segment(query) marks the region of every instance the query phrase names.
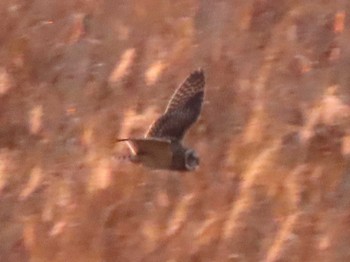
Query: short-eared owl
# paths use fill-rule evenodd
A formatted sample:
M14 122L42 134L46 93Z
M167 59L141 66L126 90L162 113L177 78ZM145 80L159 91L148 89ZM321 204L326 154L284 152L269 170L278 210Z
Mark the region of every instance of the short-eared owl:
M182 171L190 171L195 169L199 164L199 159L196 152L192 149L187 148L183 146L181 141L185 133L198 118L200 114L204 95L205 78L203 71L199 69L190 74L184 82L177 88L169 102L165 111L150 127L144 138L136 138L118 139L117 142L126 141L131 151L130 160L135 163L140 163L153 169L166 169Z

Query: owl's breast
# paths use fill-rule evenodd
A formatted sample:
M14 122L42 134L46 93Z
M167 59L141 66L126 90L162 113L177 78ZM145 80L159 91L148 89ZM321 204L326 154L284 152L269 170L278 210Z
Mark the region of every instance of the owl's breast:
M183 147L181 143L177 141L173 141L171 145L172 151L172 162L171 169L181 171L185 171L187 170L185 164L185 154L186 148Z

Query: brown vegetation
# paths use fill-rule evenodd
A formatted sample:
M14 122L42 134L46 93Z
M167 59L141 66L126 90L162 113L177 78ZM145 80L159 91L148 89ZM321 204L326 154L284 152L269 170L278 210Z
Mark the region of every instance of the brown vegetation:
M227 1L191 0L166 1L158 0L132 1L99 0L91 1L64 0L58 1L35 0L31 1L1 0L0 6L0 261L307 261L350 261L350 22L349 18L350 4L348 0L326 1L268 0ZM190 72L200 66L206 71L207 91L202 117L186 137L186 142L198 150L201 160L200 170L190 173L153 171L118 160L116 156L126 152L125 145L114 145L115 137L142 136L148 126L162 111L176 86Z

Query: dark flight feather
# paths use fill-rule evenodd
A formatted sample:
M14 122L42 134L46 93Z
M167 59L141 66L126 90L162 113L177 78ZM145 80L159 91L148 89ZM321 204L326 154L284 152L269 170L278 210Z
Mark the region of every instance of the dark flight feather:
M164 114L153 123L146 135L146 137L163 138L181 140L185 133L198 118L200 114L204 97L204 93L205 79L203 71L200 69L193 72L178 88L174 93L168 104Z

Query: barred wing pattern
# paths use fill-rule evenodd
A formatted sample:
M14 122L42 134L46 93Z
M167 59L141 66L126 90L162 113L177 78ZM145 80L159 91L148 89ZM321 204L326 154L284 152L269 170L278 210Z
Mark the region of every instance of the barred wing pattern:
M200 114L204 95L205 78L203 71L200 69L193 72L177 89L170 100L164 114L152 124L145 137L165 138L181 140L187 130L198 118Z

